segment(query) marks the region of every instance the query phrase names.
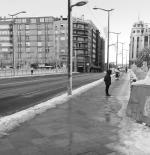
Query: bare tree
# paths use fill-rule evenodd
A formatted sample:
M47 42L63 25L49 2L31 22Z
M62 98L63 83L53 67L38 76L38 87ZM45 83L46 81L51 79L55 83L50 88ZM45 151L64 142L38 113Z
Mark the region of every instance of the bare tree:
M148 69L150 66L150 49L149 48L145 48L139 52L138 57L136 63L137 66L140 67L142 66L144 61L147 62Z

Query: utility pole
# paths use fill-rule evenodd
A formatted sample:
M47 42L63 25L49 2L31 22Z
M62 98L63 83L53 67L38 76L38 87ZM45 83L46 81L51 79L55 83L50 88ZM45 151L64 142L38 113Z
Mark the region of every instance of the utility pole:
M68 69L68 95L72 95L72 21L71 16L72 8L75 6L82 6L88 3L86 2L88 1L81 1L76 3L72 5L71 4L71 0L68 0L68 59L67 63Z
M121 34L121 32L119 33L113 32L109 32L117 35L117 43L116 56L116 67L117 69L118 61L118 40L119 34Z
M118 42L122 44L122 68L123 66L123 45L126 44L122 42Z
M26 13L26 11L20 11L22 12L18 12L14 14L7 14L12 17L12 43L13 57L13 74L15 77L15 71L16 67L15 62L16 64L15 59L15 53L14 46L14 42L13 38L14 40L13 32L14 18L14 16L18 15L22 13Z

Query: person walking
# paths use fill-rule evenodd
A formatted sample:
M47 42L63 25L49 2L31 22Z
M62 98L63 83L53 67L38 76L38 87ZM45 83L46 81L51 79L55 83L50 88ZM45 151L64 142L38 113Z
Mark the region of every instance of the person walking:
M105 86L106 86L105 89L106 96L111 96L109 93L109 88L111 84L111 75L112 71L111 70L107 70L107 72L104 78Z

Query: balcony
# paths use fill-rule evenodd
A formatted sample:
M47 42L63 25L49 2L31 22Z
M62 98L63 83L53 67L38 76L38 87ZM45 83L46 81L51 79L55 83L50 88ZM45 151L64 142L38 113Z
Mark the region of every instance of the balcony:
M88 36L88 32L86 32L80 31L82 32L77 31L73 31L73 35L76 36L86 36L87 37Z

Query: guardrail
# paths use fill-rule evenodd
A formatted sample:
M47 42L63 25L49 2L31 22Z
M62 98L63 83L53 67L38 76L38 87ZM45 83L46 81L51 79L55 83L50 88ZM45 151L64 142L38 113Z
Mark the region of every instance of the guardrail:
M33 69L33 74L32 74L30 69L19 69L14 71L13 69L7 69L5 70L0 70L0 78L11 77L13 77L16 76L14 77L23 76L36 75L49 74L65 73L68 71L65 69Z

